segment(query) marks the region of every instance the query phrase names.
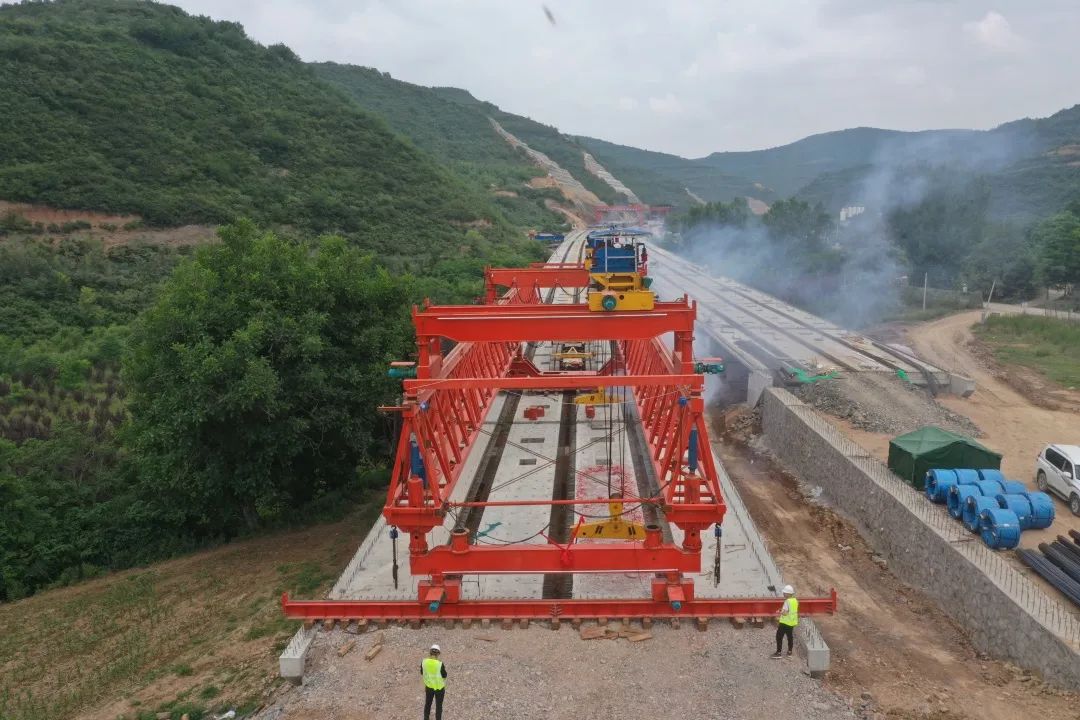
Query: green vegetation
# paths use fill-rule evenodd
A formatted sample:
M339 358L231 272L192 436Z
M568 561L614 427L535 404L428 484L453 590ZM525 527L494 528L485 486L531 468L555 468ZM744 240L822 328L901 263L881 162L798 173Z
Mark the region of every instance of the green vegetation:
M777 201L764 216L753 216L744 199L739 198L729 203L711 203L693 208L679 219L684 252L724 274L819 313L837 317L850 324L859 324L881 313L895 301L895 278L890 275L895 258L878 247L869 247L853 242L837 242L834 225L821 208L796 199ZM859 297L859 302L850 302L853 294Z
M0 673L0 718L7 720L49 720L93 715L134 720L168 712L177 720L186 712L191 717L216 717L231 707L246 718L265 700L264 692L281 682L269 669L297 623L283 620L279 596L286 591L301 597L318 597L326 592L377 516L379 496L372 493L363 513L352 513L335 524L262 535L155 565L151 569L126 571L0 606L0 654L4 659L4 672ZM211 700L209 687L221 690Z
M1080 146L1080 105L1046 118L1011 122L989 131L939 130L909 133L871 128L855 128L811 136L777 148L742 152L718 152L697 160L627 147L585 137L574 138L642 198L658 198L688 208L690 199L680 196L684 187L708 201L728 201L743 195L766 201L794 195L813 204L820 202L831 214L848 205L864 205L873 210L903 205L919 186L902 178L907 168L927 165L948 169L962 176L963 185L982 177L989 195L990 220L1027 223L1058 211L1080 192L1080 167L1074 162ZM888 189L882 182L895 174Z
M283 239L245 222L221 230L222 243L205 246L180 264L150 308L132 320L177 259L176 253L148 248L117 248L108 253L89 243L65 240L55 252L38 239L0 244L5 311L0 318L0 517L0 600L17 599L49 585L63 584L262 528L339 513L386 479L380 470L356 474L357 466L373 468L384 460L391 438L375 407L391 399L396 387L385 375L386 364L410 352L409 301L428 288L453 296L480 292L476 283L454 277L475 270L467 259L439 267L448 274L419 281L386 273L368 256L335 237L312 244Z
M590 152L611 173L635 192L645 203L657 205L667 204L683 209L691 207L697 204L685 190L691 179L682 176L678 171L687 161L677 156L629 147L577 135L574 140ZM743 179L732 178L734 191L730 193L707 192L707 199L729 200L736 196L748 194L753 187Z
M1080 386L1080 323L1052 318L1021 315L998 315L989 317L984 324L975 327L977 336L992 348L995 356L1000 362L1023 366L1036 370L1060 385L1074 388Z
M179 252L145 246L124 246L105 251L100 244L71 238L60 240L55 247L46 239L9 239L0 244L0 518L0 600L19 598L43 586L94 576L104 568L139 560L139 552L149 544L116 532L128 524L133 504L131 489L119 469L121 452L115 439L127 419L126 390L119 378L120 362L127 341L129 321L150 301L156 287L180 258Z
M339 233L405 269L423 270L441 258L459 256L464 232L472 226L491 243L510 244L520 238L486 195L389 131L383 122L360 108L343 93L320 80L284 46L261 47L247 38L238 24L188 16L177 8L134 1L63 0L55 3L28 3L0 8L0 86L4 87L5 121L0 127L0 144L5 150L0 171L0 197L65 207L139 213L149 225L216 224L247 215L262 223Z
M542 152L567 171L603 202L613 204L624 201L625 197L617 193L605 182L586 170L584 163L584 148L568 136L561 133L555 128L524 117L506 112L491 104L474 99L468 92L453 88L435 88L441 96L453 102L477 109L496 120L502 127L535 150Z
M389 362L407 356L411 349L408 278L393 277L340 238L325 238L315 247L294 243L243 223L221 230L222 244L201 247L192 261L179 265L155 304L135 322L124 368L133 419L129 431L130 445L148 506L164 530L205 537L261 527L326 494L337 493L356 481L355 467L380 462L388 452L388 436L375 408L395 394L396 383L385 376Z
M674 155L635 148L586 137L576 137L575 140L585 147L610 171L638 194L644 201L655 204L671 204L684 210L697 204L686 191L688 189L708 202L726 202L741 197L752 197L768 203L779 197L774 190L758 181L755 175L738 175L706 165L704 160L690 160Z
M456 102L445 97L437 90L400 81L374 69L333 63L321 63L310 66L320 78L341 88L364 109L383 118L394 131L401 134L483 192L503 192L495 198L495 204L510 222L518 226L539 229L563 228L566 218L546 208L545 199L562 200L561 194L537 190L524 185L528 180L544 174L520 151L516 150L494 131L484 105Z
M867 212L842 223L834 222L817 203L779 201L758 221L750 216L744 202L714 203L692 208L678 217L687 246L701 257L722 262L717 269L809 308L847 322L871 321L884 318L924 319L979 306L992 290L997 301L1025 301L1037 296L1039 288L1052 287L1063 290L1066 305L1080 279L1080 201L1075 200L1062 212L1035 225L994 220L991 184L985 179L938 167L918 165L903 168L888 183L918 188L915 197L882 214ZM922 285L925 278L930 288L926 311L922 310Z
M235 24L188 16L174 7L131 1L64 0L0 7L0 82L4 89L5 122L0 124L0 199L140 215L123 228L228 221L245 214L279 231L273 236L245 223L223 230L224 244L199 251L157 295L186 251L148 245L105 247L87 238L89 222L35 223L13 212L0 219L0 602L264 528L339 514L384 477L375 469L388 451L387 426L372 408L393 397L394 387L381 375L386 361L409 353L408 305L426 296L452 303L479 296L484 264L521 264L543 257L543 249L510 222L547 224L546 191L494 198L482 182L493 165L506 182L532 174L505 144L487 143L504 166L479 153L474 172L444 156L433 158L357 105L346 92L322 81L284 46L259 47ZM330 230L345 239L305 240Z
M1049 218L1034 228L1033 241L1038 248L1037 271L1042 285L1063 288L1067 297L1075 294L1076 288L1080 287L1080 200L1076 200L1063 212Z

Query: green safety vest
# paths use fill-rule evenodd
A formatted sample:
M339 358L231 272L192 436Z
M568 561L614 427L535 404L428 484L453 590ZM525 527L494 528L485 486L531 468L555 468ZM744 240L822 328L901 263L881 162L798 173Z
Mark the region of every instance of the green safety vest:
M791 626L793 627L798 625L798 601L794 596L785 600L788 604L788 610L779 616L778 622L781 624Z
M422 661L423 680L426 687L437 691L445 688L446 683L441 673L443 664L440 660L429 657Z

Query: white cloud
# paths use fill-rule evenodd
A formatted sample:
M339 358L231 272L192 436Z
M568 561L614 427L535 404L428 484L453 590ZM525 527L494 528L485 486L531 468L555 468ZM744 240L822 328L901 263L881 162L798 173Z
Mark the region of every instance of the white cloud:
M918 65L907 65L896 70L893 74L894 82L899 85L908 86L919 86L924 84L926 79L925 69Z
M676 96L670 92L662 97L650 97L648 100L648 106L654 113L661 114L680 114L683 110L682 104Z
M241 22L252 37L265 44L285 43L307 61L329 60L373 67L415 84L463 87L477 97L569 132L698 158L716 150L742 150L779 145L813 133L863 125L907 129L942 127L988 127L1022 116L1044 116L1080 101L1074 77L1080 54L1074 31L1080 24L1079 0L725 0L716 3L699 0L622 0L616 13L612 4L544 0L558 22L553 27L537 3L470 0L169 0L191 12Z
M988 11L981 20L968 22L963 25L964 31L982 45L993 50L1002 51L1013 51L1019 49L1023 43L1022 38L1014 32L1008 20L1002 15L995 11Z

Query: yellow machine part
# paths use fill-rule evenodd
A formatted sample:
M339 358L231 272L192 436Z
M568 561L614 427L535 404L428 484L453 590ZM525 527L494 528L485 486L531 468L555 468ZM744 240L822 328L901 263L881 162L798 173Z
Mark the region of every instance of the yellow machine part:
M652 310L655 306L655 294L650 290L633 290L625 291L601 290L591 290L588 294L588 303L590 311L627 311Z
M597 521L582 524L577 536L581 538L604 539L643 540L645 536L645 529L643 524L623 520L622 516L624 504L621 497L613 497L609 502L609 519L602 521Z
M574 400L575 404L590 405L597 405L610 404L620 402L619 398L602 391L585 394L576 396Z
M636 272L628 273L590 273L590 279L592 283L605 290L615 290L620 291L639 290L643 288L642 276Z

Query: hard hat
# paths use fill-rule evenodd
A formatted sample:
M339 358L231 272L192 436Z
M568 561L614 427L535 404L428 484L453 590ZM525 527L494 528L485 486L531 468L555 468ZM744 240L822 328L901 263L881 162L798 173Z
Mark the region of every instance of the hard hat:
M430 649L430 651L437 653L441 652L440 648L438 644L433 644Z
M789 595L793 595L794 594L794 590L792 586L790 585L785 585L782 590L783 594Z

